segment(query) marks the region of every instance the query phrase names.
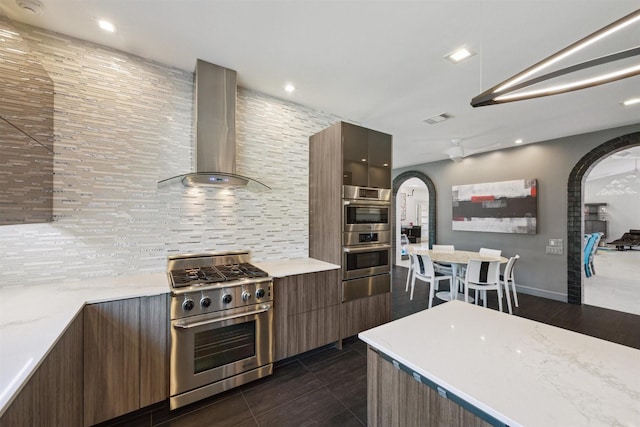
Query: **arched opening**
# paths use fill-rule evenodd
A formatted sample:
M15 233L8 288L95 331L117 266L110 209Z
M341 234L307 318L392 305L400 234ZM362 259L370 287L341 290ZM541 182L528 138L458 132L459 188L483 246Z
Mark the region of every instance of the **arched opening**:
M570 304L582 304L583 289L582 276L583 260L582 262L583 240L583 187L584 179L591 169L601 158L630 147L640 145L640 132L622 136L606 142L595 148L580 159L571 171L568 182L568 196L567 231L568 248L567 271L568 282L567 289L567 299Z
M430 246L435 242L436 232L436 193L434 184L428 176L421 172L415 171L407 171L399 175L393 180L392 189L392 211L393 215L392 224L392 252L394 255L394 259L393 263L395 264L395 255L398 249L398 244L400 237L397 231L399 218L396 218L396 208L398 201L398 193L403 183L409 179L416 178L423 182L426 186L428 191L428 241Z

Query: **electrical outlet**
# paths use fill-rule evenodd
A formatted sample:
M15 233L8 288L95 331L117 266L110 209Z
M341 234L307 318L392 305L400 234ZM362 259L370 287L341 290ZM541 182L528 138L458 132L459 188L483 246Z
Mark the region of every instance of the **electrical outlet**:
M560 245L560 247L556 246L552 246L548 245L550 246L546 246L546 254L557 255L563 255L563 249Z

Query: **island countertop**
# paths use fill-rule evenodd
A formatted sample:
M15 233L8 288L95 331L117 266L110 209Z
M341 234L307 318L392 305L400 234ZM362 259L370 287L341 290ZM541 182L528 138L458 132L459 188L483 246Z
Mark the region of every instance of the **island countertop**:
M640 350L458 301L452 301L360 333L359 337L377 351L403 366L405 370L417 373L458 398L503 423L512 426L640 426Z

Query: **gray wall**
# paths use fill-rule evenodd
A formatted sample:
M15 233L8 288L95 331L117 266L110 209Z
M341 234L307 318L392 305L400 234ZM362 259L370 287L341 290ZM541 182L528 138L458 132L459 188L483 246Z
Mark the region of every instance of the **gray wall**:
M403 172L415 170L426 174L435 184L437 195L437 243L454 244L457 249L476 250L482 247L502 249L503 255L508 257L517 254L521 256L516 268L516 281L524 292L549 298L566 301L567 289L567 260L566 253L567 241L567 184L570 172L580 158L597 146L613 138L640 131L640 123L629 126L583 134L469 157L459 164L446 160L393 170L394 178ZM455 185L512 180L524 178L538 178L538 233L531 235L453 231L451 226L452 212L451 187ZM565 250L564 255L548 255L544 253L549 239L563 239Z

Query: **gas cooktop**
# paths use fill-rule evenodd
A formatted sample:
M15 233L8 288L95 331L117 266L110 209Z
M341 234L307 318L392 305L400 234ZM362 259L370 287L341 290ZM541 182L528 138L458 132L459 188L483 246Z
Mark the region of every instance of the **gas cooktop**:
M250 256L249 252L229 252L223 253L169 256L167 271L173 288L214 284L224 282L228 282L245 279L252 279L268 277L268 273L249 263Z

